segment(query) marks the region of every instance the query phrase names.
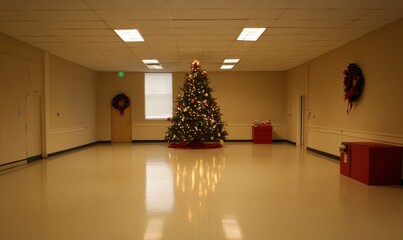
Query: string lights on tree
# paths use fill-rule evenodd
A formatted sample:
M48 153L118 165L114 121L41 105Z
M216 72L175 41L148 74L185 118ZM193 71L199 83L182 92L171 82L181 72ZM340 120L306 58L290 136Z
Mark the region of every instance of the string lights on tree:
M216 99L211 96L214 89L209 86L208 74L205 70L201 69L199 61L195 60L191 65L191 72L186 74L184 83L177 96L177 103L173 117L166 119L173 123L168 129L165 138L170 143L168 147L199 148L210 148L221 147L220 140L224 140L227 135L225 128L225 123L221 119L221 110L217 103Z

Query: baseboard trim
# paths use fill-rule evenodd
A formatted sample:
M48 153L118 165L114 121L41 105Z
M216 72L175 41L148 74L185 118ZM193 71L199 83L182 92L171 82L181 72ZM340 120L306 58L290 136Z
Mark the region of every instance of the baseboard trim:
M162 143L167 142L169 141L163 140L132 140L132 143ZM252 139L228 139L223 142L252 142ZM273 142L284 142L289 143L295 145L296 145L295 142L290 141L285 139L273 139ZM111 141L100 141L98 142L107 143L111 143Z
M132 140L132 143L165 143L168 141L164 140Z
M251 139L233 139L229 140L225 140L225 142L253 142L253 140ZM275 141L276 143L283 142L291 143L295 145L296 144L292 142L284 139L274 139L272 140L273 144Z
M63 150L48 154L48 157L52 157L58 155L68 152L83 148L94 145L100 143L99 141L91 143L90 143L83 145L82 145L75 147Z
M166 140L132 140L132 143L158 143L167 142ZM252 142L252 140L250 139L233 139L229 140L225 140L224 142ZM287 140L277 139L272 141L275 142L286 142L291 143L295 145L296 144Z
M292 141L288 140L278 140L278 141L283 142L290 143L288 144L296 145L296 143ZM275 141L274 139L273 141Z
M331 154L315 149L308 147L307 146L307 150L321 155L337 160L340 160L340 156L338 156Z
M38 156L34 156L27 158L27 163L31 163L37 161L42 160L42 156L40 155L36 155Z
M21 159L23 160L19 160L3 164L0 164L0 171L6 170L16 167L23 165L24 165L28 162L27 161L26 159Z
M230 140L226 140L223 142L252 142L252 140L248 139L234 139Z

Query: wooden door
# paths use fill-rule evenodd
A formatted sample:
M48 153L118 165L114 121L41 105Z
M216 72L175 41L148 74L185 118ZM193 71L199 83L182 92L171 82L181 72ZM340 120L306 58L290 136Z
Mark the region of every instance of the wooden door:
M132 141L131 130L132 132L131 123L131 108L129 105L124 111L123 115L121 114L119 110L115 109L112 107L111 112L112 110L112 142L130 142Z

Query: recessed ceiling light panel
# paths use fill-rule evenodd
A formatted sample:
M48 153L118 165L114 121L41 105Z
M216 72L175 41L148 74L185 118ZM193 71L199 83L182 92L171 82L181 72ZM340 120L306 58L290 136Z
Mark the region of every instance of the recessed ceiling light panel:
M156 70L158 70L163 69L162 65L158 64L155 64L151 65L146 65L149 69Z
M225 59L223 63L227 64L228 63L238 63L240 59Z
M240 35L239 35L237 40L242 41L256 41L263 33L266 29L267 28L244 28Z
M233 68L235 66L233 65L223 65L219 68L223 70L228 70Z
M137 29L115 29L116 34L124 41L127 42L143 42L144 40L140 33Z
M145 64L159 64L159 61L156 59L145 59L141 61Z

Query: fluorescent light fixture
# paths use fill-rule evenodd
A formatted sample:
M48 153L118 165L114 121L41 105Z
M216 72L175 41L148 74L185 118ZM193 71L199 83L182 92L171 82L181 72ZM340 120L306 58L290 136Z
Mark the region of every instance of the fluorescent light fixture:
M233 68L235 66L233 65L223 65L219 68L223 70L228 70Z
M116 34L124 41L127 42L143 42L144 40L143 38L137 29L115 29Z
M146 59L142 60L142 61L148 68L153 70L158 69L156 70L163 69L162 65L158 62L160 61L156 59Z
M242 41L256 41L266 29L267 28L244 28L240 35L239 35L237 40Z
M151 65L146 65L148 68L153 70L157 69L158 70L163 69L162 65L158 64L153 64Z
M225 59L223 63L227 64L228 63L238 63L240 59Z
M142 60L143 63L147 65L148 64L159 64L159 61L156 59L146 59Z

